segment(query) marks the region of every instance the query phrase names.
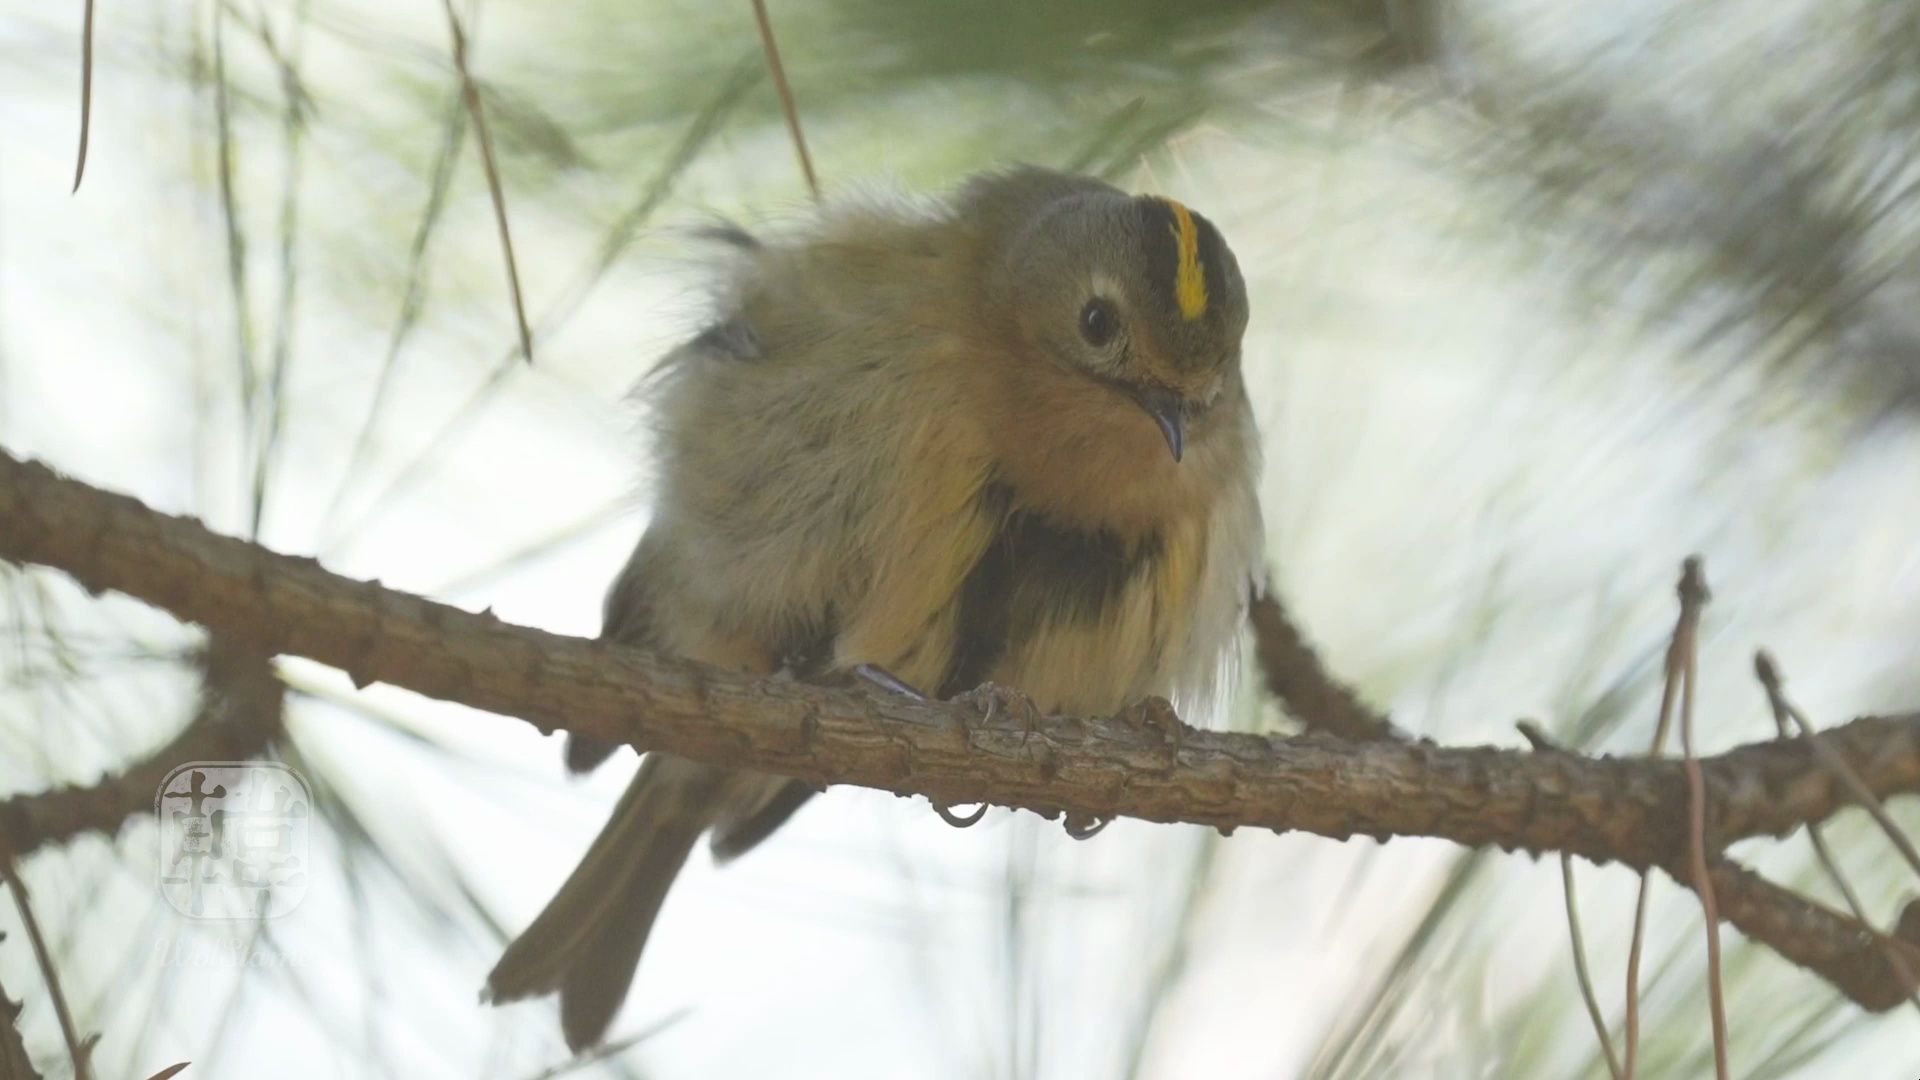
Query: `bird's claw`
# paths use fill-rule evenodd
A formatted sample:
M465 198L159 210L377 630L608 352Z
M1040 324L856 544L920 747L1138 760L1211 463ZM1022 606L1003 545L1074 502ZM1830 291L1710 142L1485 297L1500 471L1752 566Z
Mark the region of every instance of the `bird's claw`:
M960 695L958 699L981 710L984 722L990 724L1004 711L1015 719L1023 730L1031 733L1037 728L1039 712L1031 697L1014 687L988 682Z
M1070 812L1064 818L1063 827L1067 835L1074 840L1087 840L1098 834L1114 819L1110 816L1102 817L1076 812Z
M928 696L915 687L876 664L862 663L854 666L852 670L857 677L886 691L900 695L917 702L928 702Z
M968 828L979 822L984 816L990 804L982 802L971 814L964 816L958 815L945 805L930 800L934 810L946 823L955 828Z
M1177 748L1184 742L1186 734L1191 729L1180 718L1170 702L1161 697L1149 696L1135 703L1130 711L1144 726L1159 731L1165 740Z

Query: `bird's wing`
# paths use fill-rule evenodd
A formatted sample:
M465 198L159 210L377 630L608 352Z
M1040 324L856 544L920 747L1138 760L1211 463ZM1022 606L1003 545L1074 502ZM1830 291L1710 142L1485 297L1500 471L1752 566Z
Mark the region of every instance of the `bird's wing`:
M647 571L656 553L643 536L608 592L603 603L603 623L600 637L605 640L641 646L653 646L652 617L653 606L647 584ZM590 772L606 760L621 745L615 742L568 733L565 754L566 767L573 773Z

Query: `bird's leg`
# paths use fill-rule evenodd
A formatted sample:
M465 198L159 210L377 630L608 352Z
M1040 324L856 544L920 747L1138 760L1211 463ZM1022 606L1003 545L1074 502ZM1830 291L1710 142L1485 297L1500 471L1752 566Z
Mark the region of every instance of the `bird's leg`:
M1149 697L1139 702L1128 711L1144 725L1162 732L1170 744L1172 753L1177 756L1187 728L1177 715L1169 702L1162 698ZM1088 839L1100 832L1111 822L1112 817L1102 817L1081 813L1068 813L1063 823L1067 835L1076 840Z
M918 689L879 665L867 663L853 665L851 671L856 677L875 686L918 702L928 702L930 698ZM956 814L948 807L929 799L930 804L943 821L956 828L966 828L978 823L984 816L990 804L982 803L971 813L964 816Z
M1031 697L1014 687L988 682L962 694L957 699L982 709L985 722L992 723L1003 711L1016 721L1024 732L1030 736L1038 730L1040 711ZM1113 819L1077 812L1069 812L1064 817L1063 826L1068 836L1076 840L1089 839L1104 829Z
M926 702L930 700L926 694L878 665L866 663L854 665L852 671L857 677L875 686L918 702Z

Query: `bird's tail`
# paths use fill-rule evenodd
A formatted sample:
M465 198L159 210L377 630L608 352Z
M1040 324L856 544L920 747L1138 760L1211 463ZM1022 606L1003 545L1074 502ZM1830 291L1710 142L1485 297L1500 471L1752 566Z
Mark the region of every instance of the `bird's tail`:
M577 1051L599 1043L627 994L651 927L668 890L701 834L709 827L722 770L679 759L650 753L598 837L547 906L507 949L489 975L483 998L503 1003L557 991L561 997L562 1028L569 1047Z

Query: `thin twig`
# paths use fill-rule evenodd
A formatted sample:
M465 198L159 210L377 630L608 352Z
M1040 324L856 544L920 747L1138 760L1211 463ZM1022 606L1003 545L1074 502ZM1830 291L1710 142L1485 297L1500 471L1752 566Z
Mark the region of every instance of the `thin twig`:
M230 93L228 88L224 47L226 6L215 7L213 27L214 57L214 97L220 201L226 240L229 286L234 306L240 416L244 445L252 449L256 420L256 375L253 362L254 330L246 283L247 247L235 178L235 144Z
M453 59L461 81L463 98L475 130L502 246L522 354L527 363L533 363L533 339L528 320L511 237L503 186L498 172L495 154L479 91L468 66L465 34L451 0L443 0L452 42Z
M647 221L671 195L677 183L759 78L759 68L750 53L739 62L712 101L689 122L683 137L638 195L606 232L593 255L582 263L542 318L537 336L547 337L559 331L578 312ZM492 365L485 380L450 414L450 418L419 444L421 448L395 470L391 478L351 523L324 534L319 548L331 556L339 553L400 494L409 489L445 445L475 419L518 369L511 349Z
M1604 1055L1610 1075L1618 1080L1622 1075L1622 1067L1612 1043L1589 970L1577 906L1572 856L1562 852L1560 856L1564 899L1575 972L1585 1006Z
M1564 902L1575 974L1582 998L1603 1053L1610 1076L1617 1080L1622 1076L1622 1067L1611 1040L1590 973L1578 910L1572 855L1563 852L1560 857ZM1538 724L1523 720L1517 726L1538 752L1566 752Z
M804 136L793 95L785 73L764 0L752 0L753 6L765 56L809 192L816 203L820 197L818 182Z
M1824 840L1823 831L1818 822L1807 825L1809 838L1822 867L1843 898L1855 919L1867 927L1873 925L1862 901L1840 869L1837 860ZM1885 951L1888 962L1900 984L1910 988L1920 986L1912 968L1899 951L1889 947ZM1920 994L1910 989L1907 999L1920 1012Z
M91 94L95 0L85 0L83 20L80 119L76 165L72 193L77 193L82 181L87 160L90 132Z
M1639 975L1650 897L1651 877L1642 870L1638 887L1626 972L1627 996L1624 1017L1625 1060L1623 1077L1630 1080L1636 1075L1636 1068L1639 1028Z
M1727 1023L1725 1013L1719 928L1720 918L1713 883L1708 871L1705 830L1706 800L1704 775L1695 748L1693 718L1698 652L1698 612L1710 597L1698 557L1690 557L1685 563L1680 587L1683 609L1691 607L1696 617L1687 624L1684 639L1675 637L1684 679L1681 712L1681 731L1684 761L1689 791L1689 856L1691 876L1703 910L1707 951L1709 1001L1715 1068L1718 1080L1729 1079Z
M1630 1080L1636 1075L1639 1029L1639 977L1650 897L1651 878L1643 869L1638 888L1626 972L1626 997L1624 1019L1624 1054L1623 1077ZM1689 559L1684 565L1679 589L1681 608L1668 648L1665 678L1656 726L1647 757L1656 759L1662 754L1670 728L1680 684L1679 648L1683 637L1691 636L1691 626L1697 622L1698 610L1690 605L1687 581L1694 560Z
M400 307L371 397L339 479L320 519L326 529L339 519L345 500L370 452L392 388L398 376L400 356L424 308L428 248L445 207L465 131L463 96L457 85L445 109L441 138L429 175L427 200L410 244L405 283Z
M1752 940L1768 943L1782 958L1819 975L1857 1004L1879 1013L1904 1005L1915 987L1902 981L1893 963L1896 959L1909 970L1920 970L1920 929L1904 916L1893 934L1883 934L1847 915L1766 879L1726 856L1715 856L1709 868L1721 917ZM1691 889L1691 874L1678 853L1664 869L1675 882Z
M292 345L296 312L298 219L300 184L304 161L302 153L306 100L299 72L310 0L296 0L292 43L284 55L276 44L264 15L259 24L260 37L279 70L285 102L282 126L285 172L279 223L280 285L271 365L267 388L266 428L258 450L252 482L249 536L258 540L264 519L270 478L277 457L287 413L286 380L292 357Z
M78 1034L53 961L33 911L28 891L18 874L13 852L0 849L0 873L13 894L16 906L40 970L74 1067L75 1080L88 1080L92 1075L88 1059L88 1048Z
M1844 761L1827 754L1819 754L1821 760L1859 805L1871 816L1916 874L1920 874L1920 853L1904 831ZM1810 721L1784 694L1782 681L1777 667L1764 651L1756 656L1756 673L1777 708L1782 708L1803 737L1811 737L1815 730Z
M1810 737L1814 730L1811 724L1785 696L1782 678L1771 656L1763 650L1755 655L1756 674L1766 693L1781 739L1794 737L1796 722L1799 727L1798 735L1802 738ZM1809 823L1806 830L1817 859L1831 882L1840 893L1853 916L1864 925L1874 926L1860 897L1840 868L1837 860L1825 842L1822 827L1817 823ZM1885 950L1888 962L1903 987L1919 987L1913 971L1899 951L1889 946ZM1858 792L1863 786L1843 761L1829 763L1823 755L1822 762L1839 775L1851 790ZM1920 1012L1920 993L1910 989L1907 998ZM1905 835L1895 825L1889 834L1904 841ZM1884 811L1876 798L1861 804Z

